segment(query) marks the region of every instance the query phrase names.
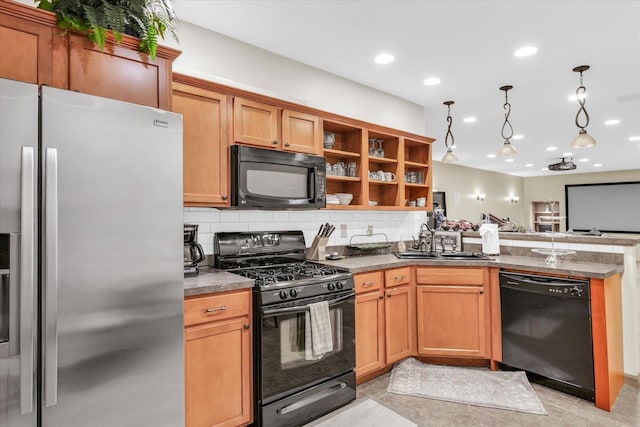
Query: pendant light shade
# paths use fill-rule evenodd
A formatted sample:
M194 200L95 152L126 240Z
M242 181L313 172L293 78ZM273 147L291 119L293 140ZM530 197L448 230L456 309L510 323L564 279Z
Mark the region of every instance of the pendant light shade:
M587 65L584 65L573 68L573 72L580 72L580 86L576 89L576 94L580 107L576 115L575 122L576 126L580 128L578 136L574 138L571 144L571 148L588 148L596 145L596 142L594 138L587 134L585 129L589 123L589 116L585 108L586 94L586 89L583 83L583 72L591 67ZM582 112L585 118L584 125L581 125L579 120Z
M596 142L594 138L588 134L585 129L581 129L578 134L573 140L571 144L571 148L586 148L595 146Z
M517 151L515 147L511 144L510 140L513 136L513 129L509 121L509 117L511 110L511 106L508 101L508 91L514 87L506 84L498 89L505 91L505 102L503 106L505 113L505 119L504 123L502 127L501 134L504 140L503 146L498 150L497 155L504 157L512 157L516 155Z
M454 144L454 139L453 135L451 131L452 122L452 118L450 112L450 108L454 103L454 101L445 101L443 104L447 106L448 111L447 116L447 121L448 125L447 132L445 138L445 144L447 151L442 159L442 162L450 163L458 160L458 157L453 153L452 148Z

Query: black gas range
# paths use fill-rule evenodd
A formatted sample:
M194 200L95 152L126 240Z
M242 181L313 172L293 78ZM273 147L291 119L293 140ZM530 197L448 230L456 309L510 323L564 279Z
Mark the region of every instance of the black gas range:
M305 260L305 240L302 231L280 231L276 232L260 232L216 233L214 240L214 267L254 279L254 354L255 426L292 427L302 425L355 399L355 299L353 275L347 270ZM328 319L331 332L332 350L319 355L310 352L310 311L313 304L328 306Z
M344 269L312 262L305 260L305 245L304 234L300 231L280 231L278 232L258 232L216 233L214 240L215 267L236 274L255 280L255 291L259 306L302 299L314 296L354 289L353 274Z

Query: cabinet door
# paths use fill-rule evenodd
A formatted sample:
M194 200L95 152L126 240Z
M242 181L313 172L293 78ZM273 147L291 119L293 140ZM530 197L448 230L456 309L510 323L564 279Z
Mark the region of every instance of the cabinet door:
M377 370L385 366L384 320L384 297L382 292L371 292L363 294L356 295L355 315L356 319L355 324L356 348L356 376L358 377Z
M0 77L35 84L43 84L55 87L66 88L67 84L66 36L59 35L60 30L56 26L55 16L51 13L22 4L9 2L1 2L0 8Z
M477 357L487 357L487 327L489 319L485 311L485 301L484 288L479 286L417 286L417 314L418 355L443 355Z
M228 96L215 92L181 83L173 83L173 91L172 110L183 115L183 126L184 202L185 206L228 206L229 202L228 163Z
M238 426L248 424L252 420L251 375L251 359L250 318L247 316L225 321L214 322L185 328L185 369L186 427Z
M284 109L282 117L282 128L283 150L316 154L321 154L321 134L320 121L318 117L308 114L296 112Z
M84 36L77 34L69 34L69 89L85 93L163 109L171 109L171 60L160 56L161 49L154 60L137 51L137 39L125 36L122 45L110 44L103 51Z
M236 97L234 100L234 142L243 143L271 148L280 148L280 144L278 131L279 127L279 115L280 109L277 107Z
M413 317L411 290L411 286L402 286L385 290L385 322L386 344L386 364L390 364L402 359L410 356L412 352L413 332Z

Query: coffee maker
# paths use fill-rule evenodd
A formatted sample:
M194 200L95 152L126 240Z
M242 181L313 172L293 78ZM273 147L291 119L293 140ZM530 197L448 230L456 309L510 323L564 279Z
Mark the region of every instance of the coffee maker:
M184 224L184 277L190 277L197 276L199 271L198 263L204 260L205 257L203 249L201 245L197 243L197 237L198 225L194 224Z

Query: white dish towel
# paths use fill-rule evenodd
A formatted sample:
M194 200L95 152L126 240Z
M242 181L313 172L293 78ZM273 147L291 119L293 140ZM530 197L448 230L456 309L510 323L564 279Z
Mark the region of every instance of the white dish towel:
M309 310L305 315L305 360L315 360L319 359L326 354L333 351L333 344L332 327L330 319L329 305L327 301L317 303L309 304Z

